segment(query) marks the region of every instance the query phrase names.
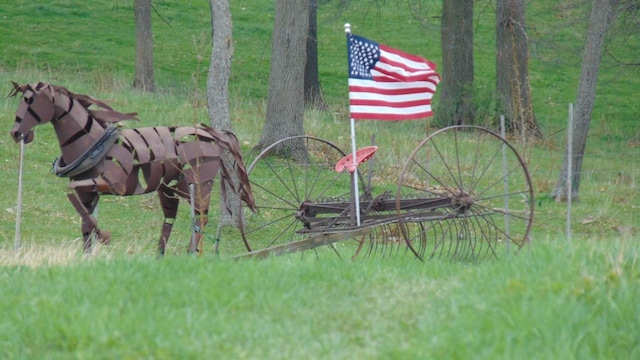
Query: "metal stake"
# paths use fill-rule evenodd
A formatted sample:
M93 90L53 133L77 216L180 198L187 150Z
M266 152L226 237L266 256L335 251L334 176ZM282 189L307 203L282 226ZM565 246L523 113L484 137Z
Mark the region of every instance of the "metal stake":
M24 139L20 143L19 167L18 186L17 202L16 217L15 240L14 246L16 251L20 248L21 244L21 224L22 202L22 196L23 174L24 145Z

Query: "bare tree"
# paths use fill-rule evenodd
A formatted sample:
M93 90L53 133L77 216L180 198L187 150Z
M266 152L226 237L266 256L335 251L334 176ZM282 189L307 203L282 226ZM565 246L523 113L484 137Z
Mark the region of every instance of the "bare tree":
M134 6L136 37L136 53L135 76L133 86L135 88L151 92L155 91L155 87L153 65L153 41L151 19L151 0L135 0Z
M525 0L497 0L496 15L496 86L498 106L500 112L505 115L508 125L513 133L519 133L524 140L530 137L543 137L535 117L533 110L528 68L528 59L529 59L525 19Z
M272 41L271 61L267 110L265 125L259 142L256 148L262 149L285 137L304 134L304 72L306 60L306 40L308 32L309 10L309 0L275 0L275 17ZM297 154L293 152L292 157L305 156L307 154Z
M464 124L474 124L475 111L472 96L472 88L474 80L473 43L473 0L450 0L443 2L441 29L441 44L443 56L442 67L442 81L440 85L440 98L438 118L443 125Z
M231 131L232 128L229 105L229 93L228 88L231 69L231 64L234 51L232 33L232 19L228 0L210 0L212 33L212 41L211 60L209 68L207 83L207 92L208 112L212 127Z
M304 100L306 106L321 109L326 109L327 105L324 100L320 85L318 70L317 30L317 0L309 0L309 15L308 34L306 42L306 63L304 75Z
M607 31L614 18L614 9L618 0L592 0L589 27L584 48L582 64L574 111L574 121L572 153L572 179L569 179L568 161L569 157L569 148L565 153L560 175L552 194L557 201L565 201L568 197L566 184L572 180L572 190L571 199L579 200L579 188L583 158L585 153L587 138L596 92L597 79Z
M232 19L228 0L210 0L212 32L212 42L211 59L207 81L207 97L209 118L213 128L231 131L232 125L230 113L228 84L230 76L232 58L234 51L232 33ZM220 224L238 224L238 213L232 215L226 210L239 208L240 197L230 189L227 189L227 194L221 194L220 203L221 217ZM221 159L227 168L232 169L233 157L227 153L221 153ZM237 176L232 174L233 182L237 184Z

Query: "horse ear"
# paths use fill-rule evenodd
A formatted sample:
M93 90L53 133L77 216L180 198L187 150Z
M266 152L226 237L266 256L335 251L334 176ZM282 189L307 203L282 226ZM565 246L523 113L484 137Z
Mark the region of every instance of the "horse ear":
M24 92L26 89L27 85L20 85L17 83L13 81L11 81L13 88L7 97L11 97L15 96L19 93L24 93Z

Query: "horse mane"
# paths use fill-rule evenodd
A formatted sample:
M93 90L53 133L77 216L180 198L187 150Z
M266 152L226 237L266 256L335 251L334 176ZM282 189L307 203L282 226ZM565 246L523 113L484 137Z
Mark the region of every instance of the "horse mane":
M64 87L55 85L51 85L56 92L68 96L69 98L77 100L89 113L94 119L103 124L116 123L123 120L138 120L136 112L130 113L122 113L115 110L105 102L97 99L89 95L79 94L74 93ZM93 110L88 108L92 106L96 106L105 110Z
M140 120L136 117L138 112L127 113L123 113L115 110L105 102L97 99L89 95L79 94L74 93L62 86L44 83L40 82L32 84L26 84L20 85L13 81L13 88L8 97L16 96L19 93L23 93L28 90L38 93L48 88L52 93L50 94L53 99L54 93L63 95L76 100L82 105L95 120L104 125L125 120ZM103 110L97 110L89 109L92 105L100 108Z

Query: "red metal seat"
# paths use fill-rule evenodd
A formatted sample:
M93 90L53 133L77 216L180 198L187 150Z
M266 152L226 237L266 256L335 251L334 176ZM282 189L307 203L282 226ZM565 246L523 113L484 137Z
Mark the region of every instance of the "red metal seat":
M369 146L360 149L356 151L356 158L355 165L353 159L353 153L349 154L341 159L337 162L335 168L336 172L341 172L346 169L353 174L359 164L368 160L374 155L378 148L377 146Z

